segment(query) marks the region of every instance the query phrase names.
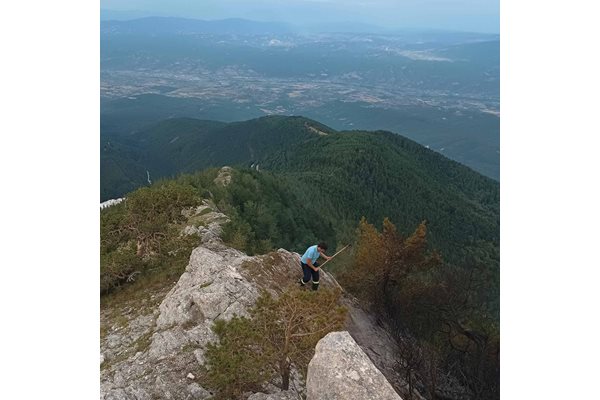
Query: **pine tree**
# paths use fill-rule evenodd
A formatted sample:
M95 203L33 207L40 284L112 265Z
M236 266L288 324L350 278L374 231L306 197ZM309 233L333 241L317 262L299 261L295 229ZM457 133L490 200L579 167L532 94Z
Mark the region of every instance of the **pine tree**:
M219 321L214 328L220 343L209 345L206 353L208 369L206 376L206 384L218 390L217 398L239 398L244 392L257 389L267 382L274 382L276 376L278 385L284 390L289 390L290 375L292 364L304 374L314 352L314 348L319 340L328 333L342 327L345 320L346 309L339 305L340 292L336 290L304 291L295 288L286 290L277 300L267 292L263 292L250 312L251 318L237 317L228 322Z

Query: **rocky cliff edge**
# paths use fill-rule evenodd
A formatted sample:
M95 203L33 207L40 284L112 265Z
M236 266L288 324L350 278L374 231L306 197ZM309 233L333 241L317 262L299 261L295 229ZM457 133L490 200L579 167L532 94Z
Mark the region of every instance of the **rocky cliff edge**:
M227 320L236 315L245 315L263 289L276 295L289 285L295 283L301 274L298 254L283 249L264 255L251 257L222 243L219 237L221 223L228 218L214 210L207 214L205 204L190 214L190 221L201 214L205 225L185 227L184 233L201 236L201 244L193 250L185 271L173 286L150 294L141 302L111 310L113 317L109 322L107 309L100 311L104 332L101 341L101 400L144 399L209 399L213 394L198 383L197 371L204 362L205 346L217 338L210 328L218 317ZM327 335L319 344L309 370L307 387L297 372L292 375L292 390L280 393L274 385L268 393L249 394L251 400L299 399L307 394L309 399L333 399L358 398L341 390L355 387L347 384L355 382L355 377L361 382L360 393L370 393L365 399L392 399L393 389L347 332ZM365 350L377 353L376 348L386 348L385 335L356 310L351 309L350 330L359 326L364 329L366 324L382 338L379 342L368 346ZM321 287L334 286L334 280L324 271L321 280ZM379 396L380 387L387 388Z

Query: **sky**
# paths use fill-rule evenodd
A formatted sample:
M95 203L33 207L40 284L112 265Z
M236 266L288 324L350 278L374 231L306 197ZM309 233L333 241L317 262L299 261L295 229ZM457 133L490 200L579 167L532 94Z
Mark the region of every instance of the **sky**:
M357 22L395 29L432 29L495 33L499 33L499 0L101 0L101 9L119 12L110 14L122 19L153 15L160 16L173 16L204 19L243 18L261 21L279 21L302 25L330 22Z

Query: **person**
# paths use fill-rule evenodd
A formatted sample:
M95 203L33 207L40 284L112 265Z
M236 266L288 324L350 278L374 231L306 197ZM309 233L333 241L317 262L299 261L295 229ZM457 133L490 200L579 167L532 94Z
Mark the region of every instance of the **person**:
M317 290L319 283L319 263L315 262L322 256L326 260L332 259L324 253L327 249L327 245L324 241L320 243L309 247L301 258L301 265L303 272L303 276L300 280L300 283L303 288L312 278L312 290Z

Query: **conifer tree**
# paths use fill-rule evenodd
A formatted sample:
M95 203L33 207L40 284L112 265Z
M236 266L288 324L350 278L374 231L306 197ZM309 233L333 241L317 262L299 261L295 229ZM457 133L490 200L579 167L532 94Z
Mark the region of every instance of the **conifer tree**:
M295 288L286 290L279 298L274 298L267 292L263 292L250 313L251 318L237 317L228 322L219 321L215 324L214 331L218 335L220 344L209 344L206 355L208 368L206 375L206 384L218 390L217 398L239 398L245 392L258 389L267 382L275 383L284 390L289 390L291 368L294 364L304 375L318 341L328 333L342 327L345 319L346 311L339 303L340 291L324 289L317 292L300 290Z

